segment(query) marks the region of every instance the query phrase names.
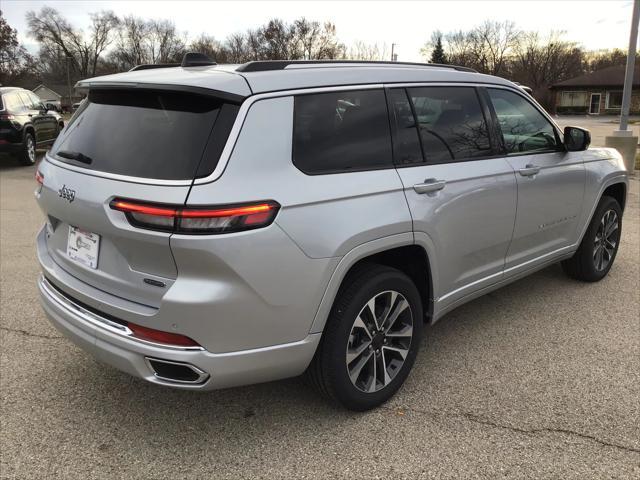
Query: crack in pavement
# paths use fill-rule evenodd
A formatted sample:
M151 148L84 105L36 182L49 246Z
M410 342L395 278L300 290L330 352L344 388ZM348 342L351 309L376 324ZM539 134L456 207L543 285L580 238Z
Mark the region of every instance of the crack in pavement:
M24 330L20 329L16 329L5 327L0 327L0 330L16 333L31 337L47 339L62 339L66 338L62 336L47 335L34 333Z
M449 417L456 416L478 424L507 430L526 435L534 435L540 433L544 433L561 434L579 437L583 439L589 440L604 446L615 448L632 453L640 453L640 449L624 445L608 442L600 439L595 436L568 429L548 427L534 428L524 428L506 424L497 423L467 412L444 412L429 410L423 410L410 407L399 407L395 408L387 407L381 407L384 409L394 411L403 410L424 415Z

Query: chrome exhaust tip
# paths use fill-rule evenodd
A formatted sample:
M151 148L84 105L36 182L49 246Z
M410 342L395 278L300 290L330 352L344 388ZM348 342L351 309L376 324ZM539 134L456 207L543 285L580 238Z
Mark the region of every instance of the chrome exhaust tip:
M145 361L156 377L164 382L179 384L190 384L195 385L204 383L209 378L209 374L195 366L188 363L178 362L165 360L149 357L145 357Z

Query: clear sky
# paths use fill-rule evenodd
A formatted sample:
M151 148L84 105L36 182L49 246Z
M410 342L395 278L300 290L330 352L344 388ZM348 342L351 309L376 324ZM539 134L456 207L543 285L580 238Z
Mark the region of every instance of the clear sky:
M0 8L10 25L18 30L20 40L32 51L37 50L33 40L26 36L25 13L30 10L38 10L44 5L52 6L66 16L76 26L87 27L89 13L102 10L112 10L119 16L131 14L142 17L173 20L178 29L193 38L205 31L221 40L231 33L255 27L274 17L290 21L301 16L320 21L330 20L336 24L338 36L346 45L358 40L370 43L386 44L389 50L391 43L397 44L398 60L421 61L420 50L434 30L449 31L470 28L486 19L514 21L520 29L544 32L551 30L566 30L566 39L578 42L590 50L616 48L626 49L628 45L632 8L631 0L570 1L554 0L526 1L522 0L500 1L263 1L164 1L160 0L134 1L61 1L0 0Z

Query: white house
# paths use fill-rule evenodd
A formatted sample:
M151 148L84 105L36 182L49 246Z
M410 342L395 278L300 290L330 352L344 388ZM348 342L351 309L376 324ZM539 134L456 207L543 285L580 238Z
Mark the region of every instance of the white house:
M61 102L63 96L52 89L48 87L43 84L40 84L32 90L44 103L49 102Z

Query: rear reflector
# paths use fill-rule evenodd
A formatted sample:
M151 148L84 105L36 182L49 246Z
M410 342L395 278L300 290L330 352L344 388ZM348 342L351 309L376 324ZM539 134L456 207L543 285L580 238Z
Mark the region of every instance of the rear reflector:
M44 181L44 177L42 173L38 170L36 170L35 177L36 182L41 186L43 185Z
M124 212L131 224L143 228L190 234L214 234L235 232L265 227L272 223L280 207L276 201L266 201L240 205L194 208L178 206L151 204L122 199L115 199L109 204L112 209Z
M140 339L169 345L189 347L199 347L200 345L190 338L182 335L148 328L128 322L127 326L133 333L135 337Z

